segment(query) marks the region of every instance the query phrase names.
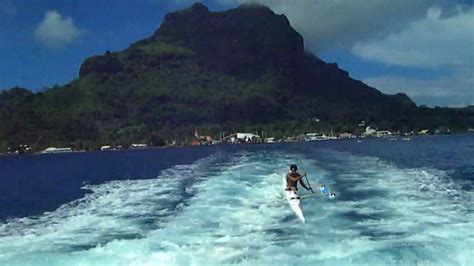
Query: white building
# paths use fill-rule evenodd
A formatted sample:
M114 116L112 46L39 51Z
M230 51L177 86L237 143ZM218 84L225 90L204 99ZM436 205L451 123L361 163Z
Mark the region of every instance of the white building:
M72 152L72 148L68 147L63 148L49 147L48 148L42 151L42 153L63 153Z
M428 129L424 129L420 131L417 133L420 135L426 135L430 132L429 131Z
M320 133L308 133L306 134L305 135L305 141L310 141L321 140L325 140L327 138L324 134Z
M270 138L266 138L265 141L267 143L275 143L276 142L274 137L268 137Z
M343 133L339 134L339 136L337 137L342 138L353 138L354 136L353 134L347 132Z
M377 131L378 130L373 129L369 126L367 126L365 132L364 131L363 136L370 136L374 135Z
M259 140L261 137L258 135L250 133L236 133L236 139L239 141L249 141L253 139L255 139Z
M378 131L375 133L377 137L388 137L392 135L393 134L389 131Z
M144 148L148 146L147 144L131 144L131 147L134 148Z

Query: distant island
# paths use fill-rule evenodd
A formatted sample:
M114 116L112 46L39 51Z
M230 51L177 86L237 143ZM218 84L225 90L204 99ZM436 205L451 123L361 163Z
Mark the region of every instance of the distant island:
M266 136L279 138L312 132L329 135L345 133L361 135L367 126L402 134L424 130L431 132L464 132L474 127L474 107L459 108L419 107L405 94L387 95L352 78L336 64L328 64L304 49L302 36L292 28L285 15L277 15L265 6L248 4L222 12L210 12L206 6L196 3L189 8L166 15L161 25L151 37L132 44L123 51L111 52L87 58L80 67L79 77L63 86L57 86L35 93L27 89L16 87L0 92L0 154L27 146L30 151L44 150L49 147L69 147L73 150L95 150L104 147L129 147L133 144L157 146L190 144L195 140L194 131L197 127L202 134L217 140L237 132L263 132Z

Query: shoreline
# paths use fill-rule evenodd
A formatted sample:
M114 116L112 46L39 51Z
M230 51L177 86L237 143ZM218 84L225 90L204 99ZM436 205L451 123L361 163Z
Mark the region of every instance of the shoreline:
M350 141L352 140L360 143L364 140L368 140L385 139L389 141L398 141L409 142L412 138L445 136L457 136L474 135L474 132L461 132L463 133L441 134L413 135L411 136L400 136L396 135L384 137L364 137L342 138L323 139L313 140L284 140L273 142L249 142L227 143L229 142L211 144L195 145L188 144L182 145L151 146L143 147L113 148L105 150L95 149L97 150L75 150L59 152L42 152L44 151L36 152L12 153L0 153L0 156L20 156L25 155L32 156L67 154L75 154L99 152L113 152L134 151L158 149L175 148L188 148L209 147L225 145L225 146L244 145L259 145L257 144L269 145L293 143L304 142L315 142Z

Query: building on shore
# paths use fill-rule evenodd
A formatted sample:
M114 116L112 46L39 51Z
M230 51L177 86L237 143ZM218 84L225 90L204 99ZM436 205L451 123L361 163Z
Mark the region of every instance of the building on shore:
M269 138L265 138L264 141L266 143L276 143L277 142L274 137L267 137Z
M129 147L134 148L145 148L149 146L146 144L131 144L131 146Z
M239 142L245 142L243 143L250 142L261 142L261 138L259 135L251 133L236 133L236 141Z
M376 131L375 136L378 137L388 137L392 136L392 133L391 132L386 130L381 130L383 131Z
M261 136L256 134L250 133L233 133L223 137L222 140L223 143L227 142L228 143L258 143L263 142L263 140ZM265 138L268 139L270 138Z
M308 133L306 134L305 135L304 140L307 141L311 141L320 140L324 139L323 136L326 136L320 133Z
M429 131L428 129L425 129L421 130L417 133L420 135L426 135L430 132Z
M355 137L352 133L344 132L346 133L342 133L338 135L338 138L342 139L355 138Z
M296 140L302 140L302 139L306 141L312 141L327 140L336 139L336 137L330 136L328 136L322 133L306 133L302 138L298 136L295 137Z
M195 138L191 143L192 146L209 145L212 144L216 144L216 141L210 136L202 136L200 135L198 130L196 126L194 133L194 136Z
M365 132L363 133L362 134L363 137L367 137L374 136L376 134L377 130L374 129L369 126L367 126Z
M57 147L49 147L47 148L40 153L64 153L73 152L73 151L71 147L55 148Z
M11 154L11 153L16 154L20 154L32 152L32 148L29 145L25 144L21 144L15 147L8 147L8 153Z

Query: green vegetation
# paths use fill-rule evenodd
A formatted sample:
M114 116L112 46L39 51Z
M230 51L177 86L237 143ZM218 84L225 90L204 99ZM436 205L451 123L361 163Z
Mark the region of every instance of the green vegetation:
M139 48L147 55L150 56L164 56L162 57L171 56L190 56L194 54L192 50L182 47L174 45L171 45L167 43L163 42L151 42Z

